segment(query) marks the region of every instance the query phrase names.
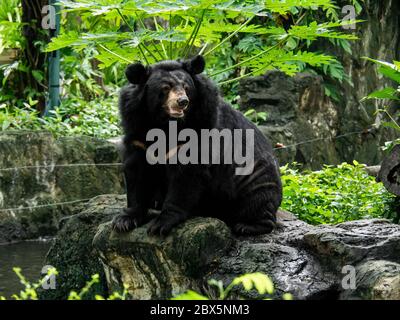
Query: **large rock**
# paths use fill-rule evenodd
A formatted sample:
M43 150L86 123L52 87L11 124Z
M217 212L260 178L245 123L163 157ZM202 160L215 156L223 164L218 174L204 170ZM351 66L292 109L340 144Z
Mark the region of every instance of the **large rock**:
M240 82L239 93L241 97L240 104L243 110L250 108L260 111L267 112L267 121L259 128L271 141L274 145L278 143L291 147L278 150L275 153L279 159L281 164L295 162L301 163L313 169L319 169L323 163L337 164L340 160L334 145L325 139L336 137L338 122L338 112L333 104L324 93L322 77L300 73L292 78L279 71L269 71L263 76L245 78ZM313 141L313 143L301 143L305 141Z
M362 264L357 267L356 280L357 287L354 289L343 292L342 299L355 299L384 300L400 300L400 264L382 260L376 261L368 261Z
M57 206L39 206L48 204L89 199L97 195L111 193L124 193L123 180L120 167L115 165L107 166L101 165L108 163L117 164L120 160L118 150L112 143L99 139L87 137L63 137L56 140L49 132L31 132L18 131L0 133L0 243L15 240L25 239L54 234L59 220L62 216L70 214L74 203ZM21 209L25 207L39 207L34 209ZM90 165L86 166L77 165L82 163ZM3 210L6 208L12 208L12 210Z
M221 221L209 218L196 218L186 222L170 236L164 239L148 237L144 227L138 229L134 232L121 235L111 231L111 222L107 223L100 226L93 243L99 254L105 270L109 287L112 291L121 289L121 284L126 283L128 291L133 299L166 299L183 292L190 288L199 290L200 286L199 280L208 272L211 263L216 263L224 252L230 247L231 242L230 229Z
M40 293L40 299L66 299L71 290L78 291L84 287L86 282L90 280L92 275L99 274L100 278L100 284L95 285L89 296L84 297L88 298L92 297L96 294L106 295L107 289L103 268L97 254L92 247L92 242L99 225L110 220L118 209L124 204L126 200L125 196L119 195L108 195L96 197L87 203L77 206L72 213L76 213L62 219L60 223L60 229L47 256L45 265L49 265L56 268L59 273L57 277L56 284L57 290L42 290Z
M62 293L53 295L59 298L65 297L69 289L76 289L93 273L99 273L104 281L102 289L109 292L122 289L122 284L126 283L131 299L166 299L191 288L214 297L215 293L206 282L210 279L222 280L226 286L234 277L247 273L262 272L270 276L275 284L277 297L286 292L292 293L296 299L358 299L386 297L396 297L400 273L398 269L391 267L391 273L381 272L370 282L365 282L365 264L384 260L387 265L400 263L400 227L385 220L365 220L342 223L338 225L312 226L298 220L291 213L279 212L280 226L271 235L235 238L223 222L210 218L194 218L175 228L169 236L163 239L147 236L145 226L123 235L112 232L110 222L113 215L119 213L125 202L124 196L108 195L98 197L82 207L81 212L69 218L60 231L56 243L50 251L47 263L58 268L61 275L66 272L62 279ZM348 266L356 271L356 283L361 287L358 291L341 286ZM236 289L233 297L259 298L256 293Z

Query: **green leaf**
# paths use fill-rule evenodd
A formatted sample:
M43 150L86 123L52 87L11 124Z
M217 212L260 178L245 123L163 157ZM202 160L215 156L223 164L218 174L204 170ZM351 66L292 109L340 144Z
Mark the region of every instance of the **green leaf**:
M34 70L33 69L32 74L34 77L38 82L42 82L44 78L43 72L39 70Z
M233 285L237 285L242 284L246 291L251 291L254 287L258 292L260 294L266 294L264 293L273 294L274 292L274 287L272 282L269 277L261 273L253 273L251 274L246 274L242 276L235 278L232 283Z
M45 50L47 52L49 52L57 50L73 45L78 41L79 37L79 35L77 31L72 31L65 33L58 36L59 37L52 38L51 42L50 42Z
M75 52L95 47L98 53L94 57L101 61L100 69L137 60L150 64L166 59L184 58L201 52L205 54L211 52L207 59L211 60L210 66L219 57L228 55L227 63L221 67L222 71L214 72L220 83L229 83L250 75L263 74L266 70L277 69L291 75L303 70L306 64L315 67L333 64L333 58L320 54L297 49L302 43L309 45L318 38L339 39L336 43L342 46L345 51L350 52L350 48L346 39L357 39L353 33L342 32L342 27L355 21L332 21L323 23L309 22L314 16L307 11L325 10L327 15L334 17L336 8L334 0L287 0L283 1L267 0L263 2L251 1L209 0L162 0L158 1L128 0L60 0L65 12L81 16L81 25L63 30L57 38L53 38L46 50L53 51L72 46ZM290 12L297 23L287 33L271 19L272 13L286 14ZM341 81L346 79L339 68L331 68L330 74ZM275 48L267 54L256 56L267 48ZM241 74L238 78L227 80L233 74ZM256 16L262 16L262 22L251 19ZM228 45L239 43L232 51ZM244 40L243 35L248 35L248 40ZM299 18L306 14L306 19ZM251 39L258 40L251 43Z
M387 62L370 58L366 57L362 58L365 59L379 65L378 71L383 75L395 81L400 84L400 64L398 61L394 61L394 64Z
M397 124L393 122L383 122L382 125L386 127L394 129L398 131L400 131L400 126Z
M202 295L201 295L194 291L190 290L188 290L188 291L182 294L178 295L173 298L170 299L172 300L209 300L208 298Z
M393 68L385 66L383 66L378 69L378 70L381 74L395 81L399 84L400 84L400 72L397 70Z
M265 0L265 6L268 10L282 14L288 12L292 12L293 7L304 8L315 10L322 6L324 9L331 8L335 5L329 0L287 0L283 1L269 0Z
M378 90L371 93L366 97L363 99L385 99L400 100L398 96L398 91L395 89L391 87L388 87L381 90Z

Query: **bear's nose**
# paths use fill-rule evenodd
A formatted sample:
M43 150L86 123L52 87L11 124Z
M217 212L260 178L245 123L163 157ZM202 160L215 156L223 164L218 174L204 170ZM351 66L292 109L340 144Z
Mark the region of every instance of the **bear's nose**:
M177 102L178 104L178 106L183 108L187 107L189 103L189 99L186 97L180 97Z

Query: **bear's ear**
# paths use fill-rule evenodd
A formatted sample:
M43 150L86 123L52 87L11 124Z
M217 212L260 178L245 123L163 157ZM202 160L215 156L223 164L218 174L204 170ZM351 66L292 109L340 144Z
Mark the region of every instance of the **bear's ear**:
M147 80L149 76L149 72L148 68L147 68L140 63L136 63L134 64L130 64L127 68L125 72L125 74L129 82L133 84L144 84Z
M194 74L199 74L203 72L205 67L205 62L204 58L200 55L198 55L193 58L184 62L184 67L189 73Z

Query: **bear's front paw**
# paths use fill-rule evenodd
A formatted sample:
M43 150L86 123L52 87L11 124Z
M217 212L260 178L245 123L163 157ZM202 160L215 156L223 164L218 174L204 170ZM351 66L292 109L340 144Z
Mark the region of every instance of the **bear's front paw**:
M154 235L165 236L169 234L172 228L180 223L180 222L184 220L184 217L176 213L172 213L167 211L163 211L160 215L151 221L150 225L147 230L148 235Z
M127 232L132 230L146 223L145 219L143 214L138 214L134 212L131 208L126 208L128 209L124 209L124 212L114 217L113 221L112 222L112 229L118 232Z
M236 235L243 236L249 236L253 235L253 236L271 233L275 227L275 223L273 221L266 219L264 219L252 224L248 223L238 223L233 226L233 231Z

